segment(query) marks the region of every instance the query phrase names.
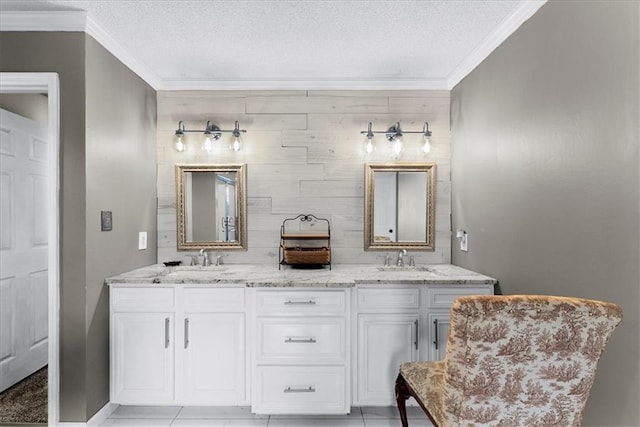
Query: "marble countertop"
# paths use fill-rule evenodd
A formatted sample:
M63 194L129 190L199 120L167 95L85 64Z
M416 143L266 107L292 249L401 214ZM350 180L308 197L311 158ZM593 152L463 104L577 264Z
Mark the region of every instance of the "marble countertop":
M333 265L331 270L327 267L316 269L300 269L283 266L281 270L272 265L249 265L231 264L220 266L187 266L167 267L159 263L105 279L107 284L192 284L211 285L220 284L241 285L252 287L350 287L360 284L436 284L477 285L496 284L498 280L463 268L448 264L441 264L412 267L385 267L373 265L353 264L343 264Z

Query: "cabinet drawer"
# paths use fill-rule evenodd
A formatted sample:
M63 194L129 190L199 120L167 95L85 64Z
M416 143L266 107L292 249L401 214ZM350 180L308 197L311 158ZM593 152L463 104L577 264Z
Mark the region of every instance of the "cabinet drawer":
M330 362L343 363L346 359L346 327L344 318L318 317L319 318L306 317L302 318L259 318L257 322L257 333L258 339L256 353L258 363L273 362L296 362L313 363L317 362L326 363Z
M126 288L111 288L110 293L111 305L114 312L147 312L173 310L175 303L175 288L128 287Z
M357 301L359 309L403 309L418 310L420 305L420 290L418 286L410 288L359 288L357 291Z
M297 367L258 367L256 374L256 387L252 410L256 413L303 414L349 413L349 406L347 402L345 367L321 367L299 366Z
M194 287L184 289L184 310L190 312L207 312L234 309L244 309L245 303L245 288L214 288Z
M492 295L491 288L478 286L479 287L437 287L435 288L431 287L427 288L427 304L429 308L450 308L454 300L459 297L469 295Z
M304 315L310 314L317 315L321 315L344 314L346 305L346 295L344 290L332 291L310 291L304 290L270 291L260 290L256 292L256 310L257 314Z

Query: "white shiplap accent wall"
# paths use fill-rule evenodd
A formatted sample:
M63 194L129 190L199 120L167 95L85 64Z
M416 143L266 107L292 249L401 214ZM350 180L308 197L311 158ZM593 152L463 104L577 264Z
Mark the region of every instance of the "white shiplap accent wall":
M178 163L247 163L248 192L248 251L229 251L226 263L253 263L277 266L279 231L283 219L302 213L309 213L330 219L332 228L332 263L379 263L385 251L364 251L364 164L369 161L392 161L382 153L387 144L383 135L377 136L377 152L367 160L362 150L361 130L366 130L369 121L373 122L375 130L383 130L399 121L404 130L421 130L424 122L428 121L433 134L432 152L426 157L417 155L420 134L405 134L405 154L401 161L437 161L436 252L413 252L417 263L450 263L450 241L450 124L449 115L450 97L447 91L159 91L158 96L158 262L173 260L186 261L185 252L176 252L176 223L174 165ZM208 155L201 150L202 133L187 133L187 151L178 154L173 148L174 132L180 119L188 129L204 129L207 119L224 129L232 129L236 119L245 130L243 151L235 154L227 149L228 133L217 142L219 149Z

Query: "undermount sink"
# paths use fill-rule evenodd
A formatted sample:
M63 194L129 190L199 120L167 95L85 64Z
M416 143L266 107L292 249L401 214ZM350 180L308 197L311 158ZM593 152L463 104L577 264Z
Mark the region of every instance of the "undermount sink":
M390 272L403 272L401 271L410 272L434 272L434 270L428 267L420 266L381 266L377 267L377 271Z
M168 268L163 277L171 279L193 279L198 280L206 278L210 276L215 276L216 273L220 273L226 271L226 266L185 266L181 267L174 267Z
M226 269L226 265L209 265L207 266L197 265L195 266L184 266L168 267L166 271L170 274L172 273L183 272L208 272L221 271Z

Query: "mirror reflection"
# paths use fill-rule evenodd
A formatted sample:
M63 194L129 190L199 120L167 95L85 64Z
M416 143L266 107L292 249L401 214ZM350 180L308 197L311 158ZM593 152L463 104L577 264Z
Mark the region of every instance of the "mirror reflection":
M408 248L422 250L434 250L435 190L435 163L412 163L410 164L367 164L365 184L365 249L375 249Z
M245 174L244 165L176 165L177 205L177 224L178 250L211 249L246 249L246 209L244 180Z

